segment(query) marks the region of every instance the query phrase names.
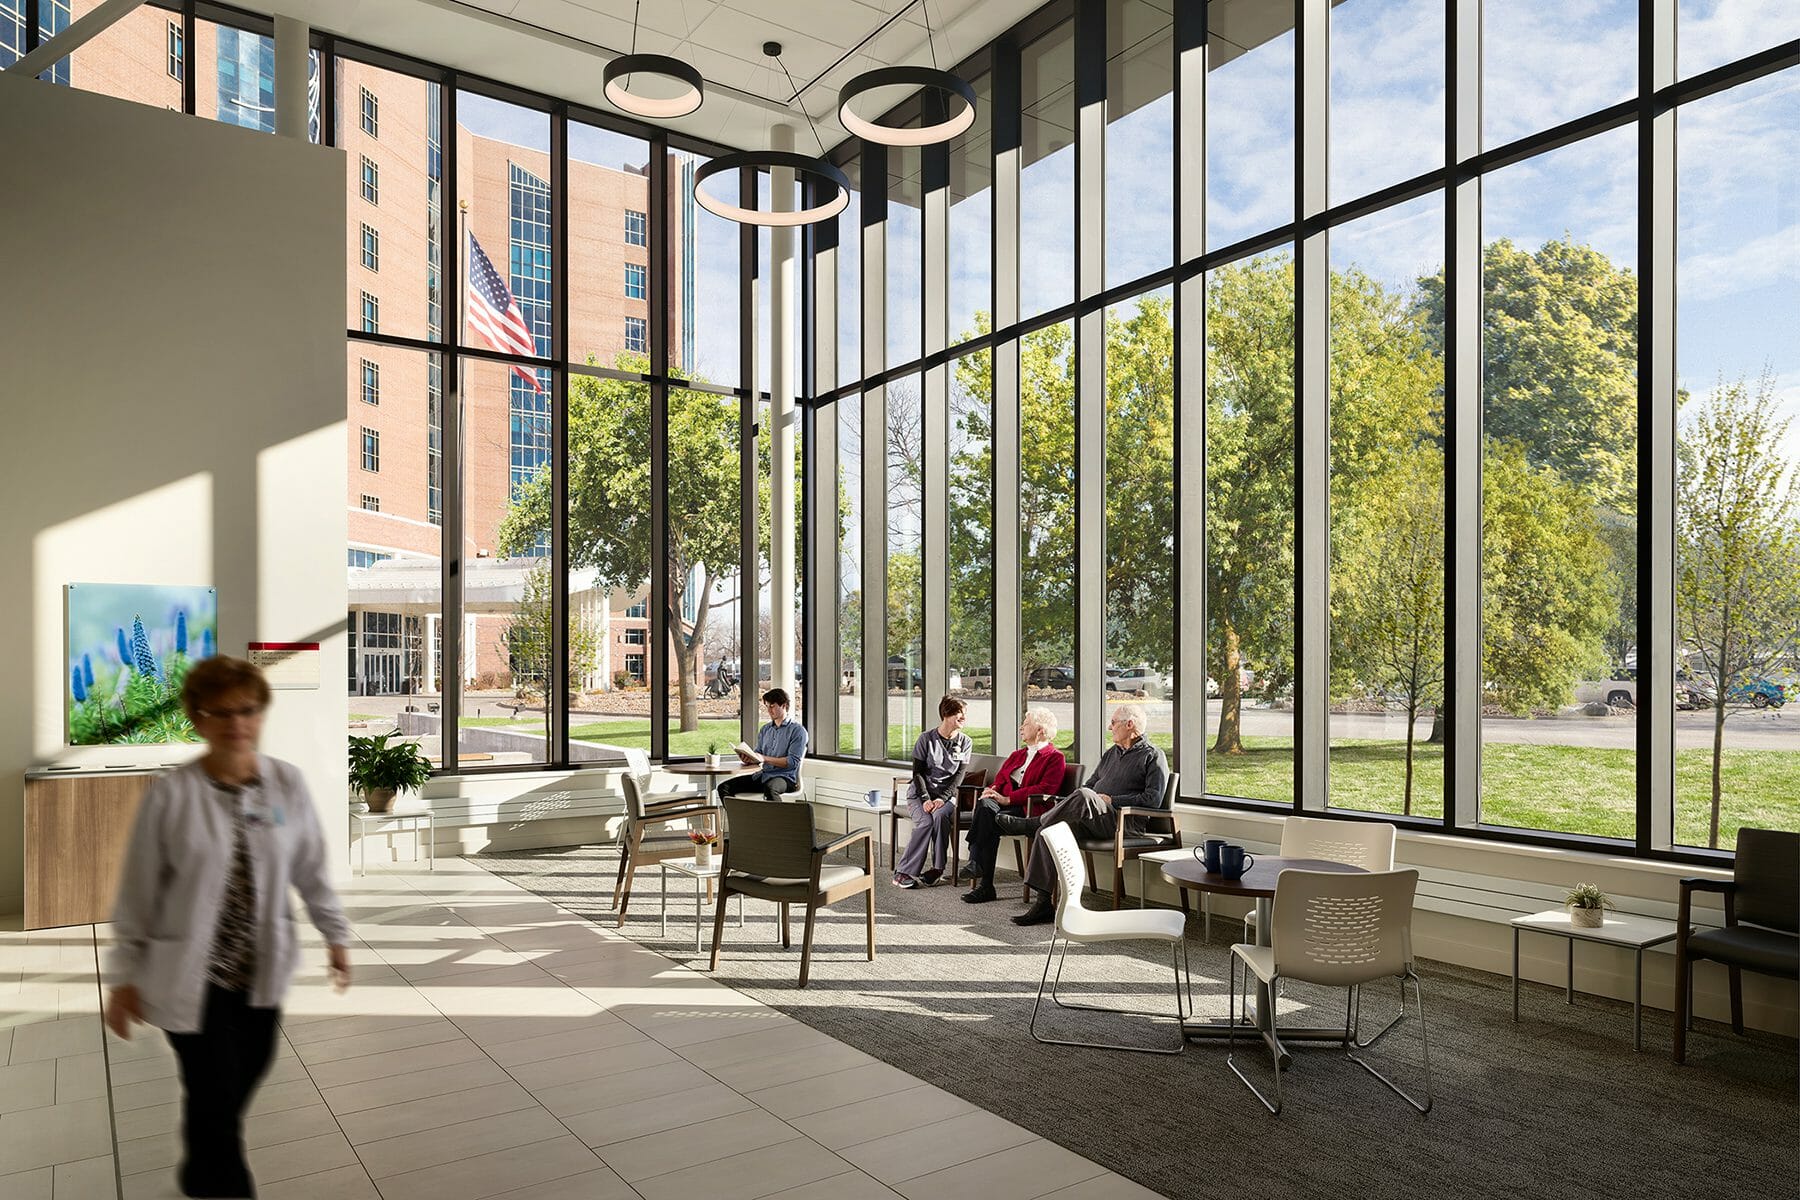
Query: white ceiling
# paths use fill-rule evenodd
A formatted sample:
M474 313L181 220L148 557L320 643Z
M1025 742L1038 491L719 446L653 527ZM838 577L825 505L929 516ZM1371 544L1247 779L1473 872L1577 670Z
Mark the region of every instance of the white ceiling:
M768 147L771 126L782 122L795 126L796 149L817 151L806 120L810 116L827 148L847 136L835 119L837 90L854 75L877 66L932 63L921 0L652 0L642 5L636 50L675 56L697 67L707 82L706 101L698 111L664 126L737 149ZM632 49L634 0L248 0L246 8L307 20L315 29L612 112L601 90L604 63ZM946 68L989 42L1039 5L1043 0L928 0L937 62ZM764 41L778 41L794 85L761 50ZM878 111L901 98L899 93L869 97L869 112Z

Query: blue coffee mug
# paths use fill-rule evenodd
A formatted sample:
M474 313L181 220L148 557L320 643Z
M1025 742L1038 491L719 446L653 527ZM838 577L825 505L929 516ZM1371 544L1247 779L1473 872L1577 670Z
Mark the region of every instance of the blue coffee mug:
M1208 872L1216 874L1220 869L1220 851L1227 843L1226 839L1220 838L1208 838L1204 840L1203 861L1205 867Z
M1225 879L1232 880L1240 879L1254 864L1254 856L1248 854L1241 845L1228 844L1221 847L1219 855L1219 872Z

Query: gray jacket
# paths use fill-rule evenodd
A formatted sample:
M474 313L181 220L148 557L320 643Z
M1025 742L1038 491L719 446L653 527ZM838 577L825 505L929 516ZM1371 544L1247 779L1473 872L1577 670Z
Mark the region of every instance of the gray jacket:
M1146 738L1140 737L1128 747L1109 746L1084 786L1097 793L1109 795L1114 809L1129 807L1159 809L1164 806L1164 794L1168 772L1163 752ZM1145 821L1136 817L1128 819L1127 832L1140 833Z
M197 761L157 778L142 800L121 873L113 918L113 944L107 962L107 983L137 987L146 1021L170 1032L197 1032L201 1026L210 957L235 848L235 805L243 806L256 898L256 975L249 1003L258 1008L279 1008L299 958L299 947L288 892L298 890L314 924L329 944L346 945L352 931L328 879L325 843L317 814L299 769L283 761L259 755L260 784L231 795L214 787Z

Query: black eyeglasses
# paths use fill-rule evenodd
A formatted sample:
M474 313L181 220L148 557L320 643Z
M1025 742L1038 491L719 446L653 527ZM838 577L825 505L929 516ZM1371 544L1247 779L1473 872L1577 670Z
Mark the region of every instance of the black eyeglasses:
M195 714L201 717L210 719L227 720L239 717L245 717L252 718L260 716L265 710L264 706L257 705L225 709L196 709Z

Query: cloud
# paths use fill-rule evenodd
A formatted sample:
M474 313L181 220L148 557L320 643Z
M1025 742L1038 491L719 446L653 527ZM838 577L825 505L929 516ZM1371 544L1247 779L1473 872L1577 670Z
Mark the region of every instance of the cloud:
M1638 0L1561 0L1556 4L1514 3L1484 4L1482 36L1484 144L1498 146L1596 111L1636 94Z
M1678 74L1684 78L1736 60L1800 36L1800 7L1791 0L1680 0L1678 23Z

